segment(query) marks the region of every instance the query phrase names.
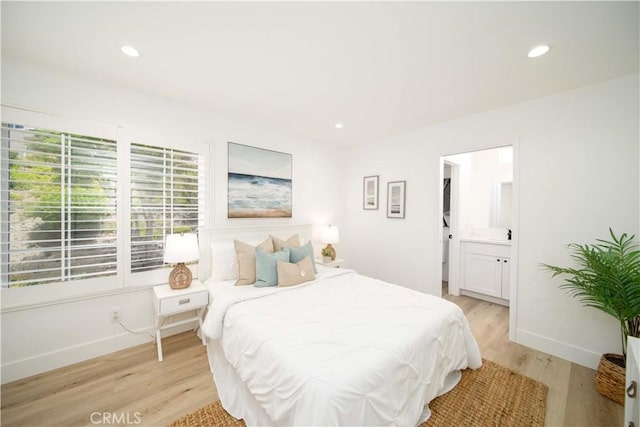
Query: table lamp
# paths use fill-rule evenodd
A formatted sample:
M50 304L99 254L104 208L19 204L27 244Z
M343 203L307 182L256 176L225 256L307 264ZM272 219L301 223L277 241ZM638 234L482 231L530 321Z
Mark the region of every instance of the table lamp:
M192 274L185 262L195 261L199 259L199 251L197 238L196 234L190 233L188 234L183 233L179 234L170 234L166 236L164 258L164 262L169 264L178 263L169 275L169 284L172 289L183 289L189 287L192 281Z
M321 239L322 237L322 242L328 244L324 249L331 253L331 261L335 260L336 256L336 252L332 245L333 243L339 243L339 231L337 226L329 225L323 229Z

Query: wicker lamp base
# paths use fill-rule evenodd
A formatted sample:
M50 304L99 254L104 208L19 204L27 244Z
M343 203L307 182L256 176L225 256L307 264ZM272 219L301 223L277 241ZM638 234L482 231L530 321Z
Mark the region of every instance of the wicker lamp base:
M171 272L169 278L169 286L173 289L183 289L189 287L192 281L192 273L184 263L178 263L175 268Z
M598 367L595 380L597 390L606 397L621 405L624 405L625 397L625 376L626 372L624 366L624 358L622 355L606 353L602 355Z

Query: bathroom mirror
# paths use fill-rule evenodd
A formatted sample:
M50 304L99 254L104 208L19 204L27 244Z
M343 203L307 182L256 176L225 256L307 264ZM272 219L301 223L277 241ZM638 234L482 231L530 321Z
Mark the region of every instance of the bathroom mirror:
M495 182L491 184L490 198L489 227L496 228L511 228L512 193L512 182Z

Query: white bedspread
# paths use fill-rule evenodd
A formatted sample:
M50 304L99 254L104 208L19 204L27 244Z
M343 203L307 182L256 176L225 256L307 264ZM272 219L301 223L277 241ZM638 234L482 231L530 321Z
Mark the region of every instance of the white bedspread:
M466 319L460 308L446 300L359 275L350 270L334 269L320 274L318 280L290 288L270 288L236 287L229 282L215 284L209 288L213 299L204 326L204 333L211 339L220 338L224 355L260 405L275 425L415 425L421 418L424 405L437 396L450 372L468 367L477 368L481 365L481 356Z

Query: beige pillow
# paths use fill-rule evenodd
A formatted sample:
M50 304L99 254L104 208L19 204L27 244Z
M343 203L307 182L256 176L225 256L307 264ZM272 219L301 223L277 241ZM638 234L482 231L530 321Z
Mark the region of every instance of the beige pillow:
M298 234L295 234L285 241L274 236L270 236L273 242L273 249L275 253L281 250L285 247L300 247L300 240Z
M256 281L256 266L255 253L256 247L253 246L244 242L238 240L234 240L234 244L236 252L238 265L238 279L235 284L236 286L241 285L253 285ZM273 253L273 243L270 237L257 246L261 248L266 252Z
M295 285L310 281L315 279L311 257L307 256L297 263L290 263L281 261L277 261L278 287L282 287Z

